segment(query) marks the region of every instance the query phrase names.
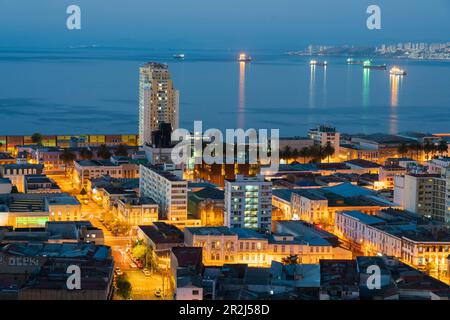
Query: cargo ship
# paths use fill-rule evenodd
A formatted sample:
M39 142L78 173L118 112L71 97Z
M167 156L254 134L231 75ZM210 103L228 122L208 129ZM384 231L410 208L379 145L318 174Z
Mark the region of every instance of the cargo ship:
M403 76L407 74L405 70L400 68L396 66L394 66L394 67L390 69L390 75L401 76Z
M241 62L249 62L253 60L251 56L246 55L245 53L241 53L239 56L238 61Z
M327 66L327 61L323 61L311 60L310 63L311 66Z
M364 60L363 67L365 69L370 69L381 70L385 70L387 69L387 65L385 64L377 65L373 65L371 61L370 60L366 60L365 62Z

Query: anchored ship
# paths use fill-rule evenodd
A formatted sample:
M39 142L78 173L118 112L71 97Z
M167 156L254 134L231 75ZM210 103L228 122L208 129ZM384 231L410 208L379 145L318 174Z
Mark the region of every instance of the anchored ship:
M327 61L323 61L311 60L310 63L311 66L327 66Z
M252 61L252 57L245 54L246 53L241 53L239 56L238 61L241 62L248 62Z
M400 68L396 66L394 66L394 67L390 69L390 75L401 76L403 76L407 74L405 70Z

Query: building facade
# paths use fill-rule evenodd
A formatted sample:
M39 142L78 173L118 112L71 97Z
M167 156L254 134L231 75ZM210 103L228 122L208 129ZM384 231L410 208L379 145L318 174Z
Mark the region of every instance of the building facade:
M271 230L272 204L272 182L263 180L265 178L259 175L255 177L246 177L239 175L233 180L225 180L225 226L231 227L250 228L254 229Z
M165 64L150 62L140 68L139 83L139 145L151 144L152 132L158 130L161 123L170 123L173 129L178 128L179 110L179 92L173 88L173 83L167 65Z

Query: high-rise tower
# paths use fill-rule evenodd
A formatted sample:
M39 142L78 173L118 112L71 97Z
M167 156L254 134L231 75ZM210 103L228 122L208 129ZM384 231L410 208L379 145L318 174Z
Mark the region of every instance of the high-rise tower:
M139 88L139 145L152 144L152 132L158 130L161 123L170 123L173 130L178 128L179 114L179 92L174 89L172 80L166 64L151 62L140 67Z

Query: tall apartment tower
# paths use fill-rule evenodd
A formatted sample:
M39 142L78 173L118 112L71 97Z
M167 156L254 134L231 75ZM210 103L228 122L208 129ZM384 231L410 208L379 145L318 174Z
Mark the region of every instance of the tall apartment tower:
M308 134L309 138L313 140L315 145L324 147L329 142L335 150L335 154L339 154L340 142L340 133L336 131L336 128L330 126L324 125L320 125L315 128L309 130Z
M259 175L255 177L245 177L237 174L236 179L230 180L225 180L225 211L224 224L228 227L235 228L233 227L242 228L261 229L271 231L272 209L272 182L264 180L263 176Z
M173 130L179 127L179 92L174 89L172 80L167 65L165 64L150 62L140 67L139 86L139 145L151 144L152 132L158 130L160 123L170 123Z

